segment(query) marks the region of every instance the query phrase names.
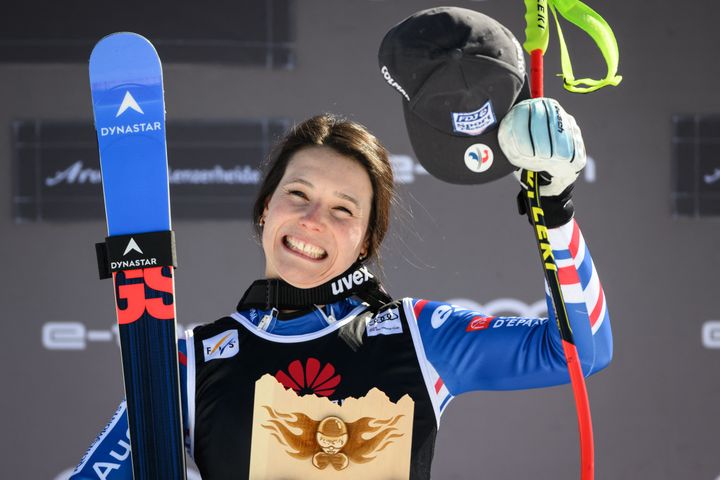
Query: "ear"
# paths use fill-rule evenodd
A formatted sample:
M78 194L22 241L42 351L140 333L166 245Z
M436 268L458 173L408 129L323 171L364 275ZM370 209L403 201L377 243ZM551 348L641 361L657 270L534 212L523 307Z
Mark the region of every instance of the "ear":
M361 257L367 257L370 243L368 238L366 238L363 242L359 253Z
M265 198L264 206L262 214L262 217L266 217L269 209L269 204L272 198L273 194L269 194L271 195L268 195L266 199Z
M263 229L265 224L266 219L269 211L269 207L268 207L270 199L266 198L264 202L264 206L262 211L259 215L257 219L257 224L260 229Z

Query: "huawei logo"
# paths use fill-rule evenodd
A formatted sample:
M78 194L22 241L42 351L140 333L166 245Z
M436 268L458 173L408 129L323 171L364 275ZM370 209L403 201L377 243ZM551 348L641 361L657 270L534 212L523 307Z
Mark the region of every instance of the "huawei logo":
M276 378L285 388L292 389L299 395L310 394L327 397L333 394L341 379L341 375L335 373L335 369L332 364L326 363L321 369L321 364L318 359L310 357L306 361L304 366L300 360L295 360L290 363L286 371L278 370L275 375Z

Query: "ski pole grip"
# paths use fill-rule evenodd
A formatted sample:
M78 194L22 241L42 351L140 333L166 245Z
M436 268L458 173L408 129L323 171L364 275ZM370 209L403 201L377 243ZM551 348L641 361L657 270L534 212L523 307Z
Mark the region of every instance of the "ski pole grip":
M525 36L526 39L523 45L526 52L530 53L536 50L540 50L542 55L547 49L549 41L549 36L548 23L549 15L547 0L525 0L525 25L526 23Z

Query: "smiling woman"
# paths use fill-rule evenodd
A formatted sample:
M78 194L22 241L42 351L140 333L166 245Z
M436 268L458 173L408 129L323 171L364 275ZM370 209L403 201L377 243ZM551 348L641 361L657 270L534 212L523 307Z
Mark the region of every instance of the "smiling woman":
M532 388L569 382L558 329L549 319L496 317L444 303L412 298L392 300L365 264L375 258L388 228L389 211L393 198L393 175L386 150L364 126L325 113L311 118L291 129L270 155L267 171L254 207L254 225L265 254L265 277L252 283L231 315L188 331L180 344L186 445L205 479L254 478L312 478L338 471L345 478L429 479L435 438L442 413L454 396L468 391ZM612 347L609 318L598 276L577 224L572 217L572 205L549 196L543 205L561 201L547 234L560 263L562 286L584 373L588 375L604 368L611 359ZM72 478L81 478L96 465L107 465L113 457L113 440L125 434L127 421L123 413L112 421ZM527 130L529 122L512 122L510 137L527 147ZM556 135L579 135L579 131L543 129L535 142L557 142ZM114 461L112 478L130 478L130 460ZM557 153L551 156L558 163L568 162Z

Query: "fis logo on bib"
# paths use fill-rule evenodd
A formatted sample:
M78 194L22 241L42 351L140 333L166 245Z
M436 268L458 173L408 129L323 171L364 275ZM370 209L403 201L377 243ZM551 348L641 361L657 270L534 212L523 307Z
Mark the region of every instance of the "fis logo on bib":
M353 286L358 286L362 284L366 281L375 277L368 271L367 267L363 266L357 270L331 283L331 286L333 295L337 295L353 288Z
M402 325L398 309L396 308L392 308L379 313L374 317L366 319L366 328L367 336L390 335L402 333Z
M496 123L496 117L489 99L485 104L476 111L464 113L460 112L458 113L452 112L452 120L454 132L475 136L480 135Z
M203 340L203 350L205 363L211 360L234 357L239 351L238 342L238 331L235 329L226 331L207 339Z

